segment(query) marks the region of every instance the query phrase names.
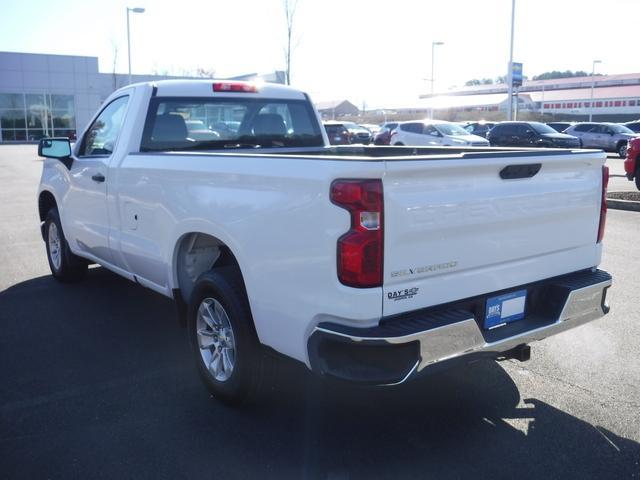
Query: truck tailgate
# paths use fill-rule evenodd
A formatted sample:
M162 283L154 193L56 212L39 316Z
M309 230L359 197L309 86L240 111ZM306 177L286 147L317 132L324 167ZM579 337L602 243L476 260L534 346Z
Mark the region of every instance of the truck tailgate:
M601 152L516 152L467 153L458 158L388 159L383 183L385 208L384 288L383 315L387 316L493 292L595 266L600 262L601 244L596 244L601 204L602 167L607 156ZM509 165L533 165L532 172L540 165L539 171L531 177L502 179L500 172ZM516 177L523 177L524 170L512 167Z

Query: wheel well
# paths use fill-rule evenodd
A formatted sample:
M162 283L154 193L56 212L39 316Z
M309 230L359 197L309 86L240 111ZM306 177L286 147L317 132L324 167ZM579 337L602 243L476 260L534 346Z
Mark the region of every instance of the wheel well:
M238 262L228 246L214 236L198 232L192 232L182 236L176 247L174 260L175 270L175 280L184 301L188 303L195 282L202 273L216 267L235 265L239 267Z
M48 191L43 191L40 195L38 201L38 208L40 221L44 222L47 214L51 208L58 207L54 196Z
M625 140L619 140L616 146L617 150L618 149L623 145L627 143L627 141Z

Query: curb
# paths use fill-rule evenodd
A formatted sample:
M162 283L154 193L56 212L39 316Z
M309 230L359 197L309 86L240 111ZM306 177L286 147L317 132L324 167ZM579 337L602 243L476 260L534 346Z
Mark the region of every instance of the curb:
M640 202L627 200L613 199L607 198L606 202L607 204L607 208L614 209L632 211L640 211Z

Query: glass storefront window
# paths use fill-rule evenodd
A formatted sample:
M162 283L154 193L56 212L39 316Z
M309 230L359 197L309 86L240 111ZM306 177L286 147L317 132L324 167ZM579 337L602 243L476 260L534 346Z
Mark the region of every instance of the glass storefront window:
M4 131L4 129L25 128L24 110L0 110L0 126Z
M75 100L73 95L43 94L24 94L0 93L0 128L2 132L1 141L34 141L47 136L63 136L75 138Z
M44 130L30 129L28 131L28 140L31 141L37 141L43 138L47 137L47 135L45 131Z
M70 136L66 133L71 129L75 129L75 106L74 97L71 95L51 95L52 115L52 122L54 130L56 136Z
M26 136L26 130L6 129L2 129L2 141L25 141L27 137Z
M54 110L60 110L69 112L73 112L74 108L74 95L51 95L51 108Z
M0 93L0 109L17 109L24 110L24 94L10 94Z

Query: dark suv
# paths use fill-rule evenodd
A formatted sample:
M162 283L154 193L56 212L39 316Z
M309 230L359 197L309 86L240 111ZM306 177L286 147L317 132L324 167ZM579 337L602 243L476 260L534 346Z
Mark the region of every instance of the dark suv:
M580 148L580 142L576 137L558 132L552 128L542 123L536 122L502 122L495 125L487 134L487 138L492 146L517 147L563 148Z
M640 133L640 120L635 120L637 121L628 122L623 124L623 125L631 130L636 133Z
M565 130L573 125L573 123L569 122L547 122L546 125L547 125L555 130L560 133L563 133Z
M488 133L496 124L495 122L470 122L462 127L471 134L479 136L486 138Z

